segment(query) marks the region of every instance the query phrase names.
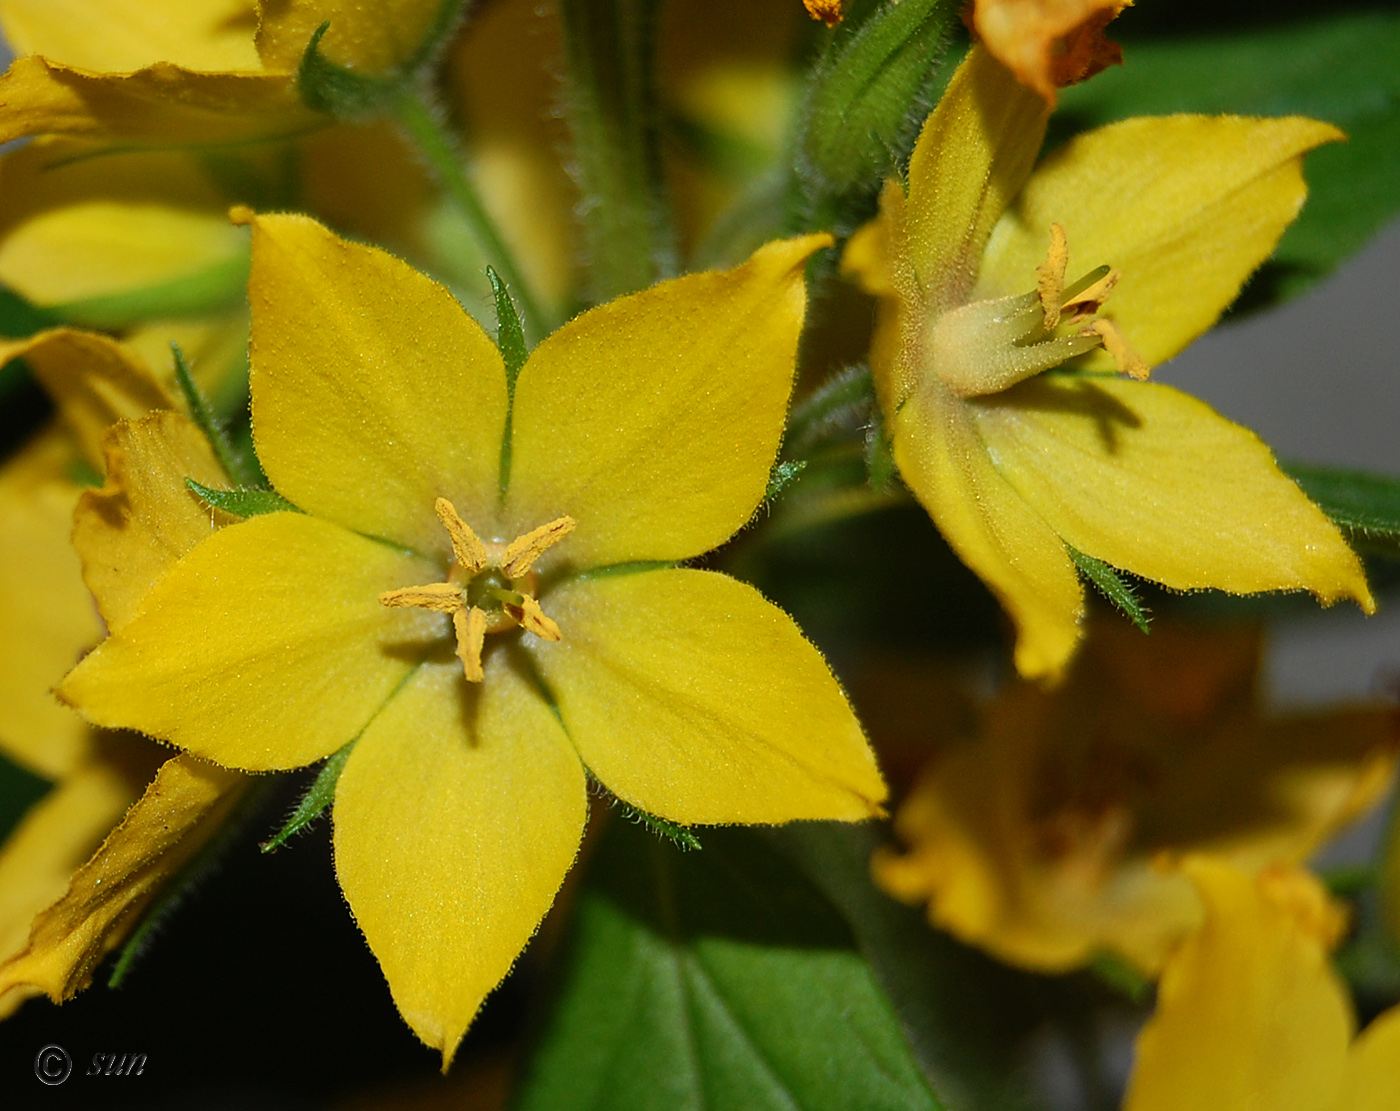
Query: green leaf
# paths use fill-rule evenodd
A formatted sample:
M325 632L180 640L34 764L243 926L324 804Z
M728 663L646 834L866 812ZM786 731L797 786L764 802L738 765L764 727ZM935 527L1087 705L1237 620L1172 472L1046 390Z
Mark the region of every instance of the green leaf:
M684 854L628 824L614 821L604 837L579 907L566 981L520 1090L517 1106L522 1111L643 1111L795 1111L939 1108L901 1035L895 1015L834 909L752 830L725 828L707 832L705 852Z
M221 490L208 487L187 476L185 481L188 488L207 504L236 516L245 518L281 511L301 512L297 507L272 490L256 488L242 488L231 490Z
M1066 549L1081 573L1143 633L1150 632L1150 613L1137 597L1133 588L1113 567L1066 544Z
M963 4L949 0L903 0L881 5L855 29L837 30L813 71L806 94L797 147L797 176L807 209L800 223L808 228L851 223L853 202L873 197L884 180L902 167L933 101L936 73Z
M1211 23L1197 19L1188 29L1133 39L1131 31L1136 11L1126 13L1119 35L1127 63L1063 92L1052 129L1057 138L1129 116L1178 112L1230 113L1265 116L1304 115L1334 123L1349 135L1348 142L1328 145L1308 156L1306 170L1311 195L1300 217L1286 232L1273 259L1252 282L1244 297L1251 308L1298 293L1367 242L1400 208L1400 13L1391 8L1312 14L1304 21L1281 22L1273 4L1249 8L1249 24L1210 34ZM1247 9L1226 3L1220 6L1222 17Z
M1400 479L1367 472L1289 462L1280 466L1337 525L1367 535L1378 535L1390 538L1400 538Z
M950 1111L1010 1111L1043 1105L1031 1095L1032 1080L1023 1069L1031 1040L1045 1033L1066 993L1058 980L1012 969L932 928L922 910L899 904L874 887L870 875L869 857L882 840L881 827L872 823L800 822L768 831L765 838L796 864L847 921L861 953L895 1008L915 1059Z
M271 838L259 846L263 853L274 851L313 822L333 800L340 775L354 745L354 740L326 759L313 782L280 830Z

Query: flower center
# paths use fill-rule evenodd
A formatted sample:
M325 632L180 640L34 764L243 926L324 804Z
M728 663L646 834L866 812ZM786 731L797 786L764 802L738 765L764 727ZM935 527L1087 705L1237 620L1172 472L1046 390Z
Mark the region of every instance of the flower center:
M531 568L538 557L573 530L577 522L566 515L516 538L503 548L493 544L490 550L460 517L449 500L438 497L434 507L451 539L455 560L446 581L387 591L378 596L380 604L389 607L416 607L451 615L459 655L467 681L482 682L483 676L481 657L486 634L506 631L517 626L545 639L557 641L563 638L557 624L543 613L535 597L537 577Z
M1103 347L1120 371L1142 381L1151 368L1136 354L1112 322L1098 316L1121 275L1104 265L1065 285L1069 246L1062 226L1051 224L1051 241L1046 260L1036 271L1036 290L1025 294L973 302L939 314L932 325L929 352L939 380L962 397L996 393L1097 347Z

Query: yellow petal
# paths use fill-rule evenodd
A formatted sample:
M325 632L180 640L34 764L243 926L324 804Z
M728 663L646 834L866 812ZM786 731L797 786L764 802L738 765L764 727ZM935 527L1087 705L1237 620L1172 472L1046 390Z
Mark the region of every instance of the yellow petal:
M934 112L927 118L910 160L907 203L908 247L913 268L927 294L930 309L941 311L965 302L977 276L978 261L993 227L1026 180L1039 152L1049 113L1042 99L1019 84L1009 71L981 46L975 46L956 72Z
M570 582L549 593L543 603L563 634L557 644L534 639L529 647L558 703L565 727L587 766L616 795L648 812L683 823L776 823L805 818L859 820L878 813L887 792L861 729L823 659L789 617L748 586L716 573L677 569L624 574Z
M65 678L60 695L96 724L140 730L228 766L257 770L297 767L326 756L354 738L404 677L428 642L451 635L442 616L379 606L382 591L440 577L439 569L321 520L295 513L273 513L220 530L165 572L133 616Z
M82 151L75 143L38 140L0 160L0 211L4 218L0 236L0 280L35 304L50 306L108 296L176 281L237 261L246 254L246 232L228 223L219 194L211 185L206 171L190 156L169 152L107 155L101 158L73 157Z
M59 414L75 435L83 455L94 467L101 464L103 435L116 420L139 417L153 409L176 409L173 396L144 362L122 343L103 335L59 327L22 340L0 342L0 362L21 356L59 407Z
M19 54L39 54L64 65L99 72L127 72L158 62L172 62L190 69L212 71L255 70L261 67L252 41L257 18L250 0L7 0L0 7L0 23L7 42Z
M1080 136L1045 160L996 228L989 243L976 297L1023 293L1044 255L1051 222L1061 223L1068 236L1071 275L1108 263L1122 274L1105 311L1144 360L1155 365L1173 356L1213 324L1251 272L1271 254L1281 234L1301 209L1306 193L1300 157L1308 150L1343 136L1330 125L1298 117L1265 120L1185 115L1127 120ZM1114 369L1106 354L1089 357L1096 369Z
M0 143L31 135L57 134L106 140L123 140L151 146L194 145L285 137L322 124L324 120L301 103L291 76L278 74L202 73L159 62L127 74L95 74L68 68L36 56L18 58L0 79Z
M1352 1025L1346 994L1327 962L1324 947L1299 908L1269 895L1267 879L1256 880L1223 863L1201 856L1185 866L1207 906L1206 923L1174 954L1160 982L1157 1011L1138 1038L1135 1067L1124 1106L1125 1111L1181 1111L1186 1108L1247 1108L1251 1111L1284 1111L1336 1107Z
M295 72L314 32L325 21L330 25L319 47L332 62L370 74L386 72L410 60L423 44L424 39L445 5L445 0L283 0L277 4L262 2L256 40L258 54L269 71Z
M119 765L98 760L67 777L26 814L0 850L0 962L14 957L25 948L35 916L62 897L74 873L90 856L140 794L144 782ZM29 995L37 994L39 989L7 991L0 985L0 1019L8 1015Z
M1400 1007L1393 1007L1372 1022L1353 1046L1349 1059L1342 1098L1336 1104L1336 1111L1393 1111L1400 1103Z
M1369 612L1374 608L1358 559L1332 524L1277 467L1268 448L1250 432L1222 418L1202 402L1166 386L1111 378L1073 379L1041 378L971 404L979 431L1002 476L1066 542L1096 558L1177 589L1217 588L1237 593L1308 589L1326 604L1348 595Z
M406 1021L424 1042L442 1052L445 1068L484 998L503 979L548 909L576 853L587 810L584 772L551 710L502 651L488 656L484 684L468 686L456 661L425 664L376 719L354 747L338 783L334 807L335 864L340 883Z
M0 1002L6 993L33 994L41 990L57 1003L68 999L89 984L94 970L103 957L120 943L165 882L173 878L220 827L246 789L248 778L183 755L165 762L144 794L89 861L75 872L65 894L37 917L26 948L0 967Z
M1132 0L975 0L972 23L984 46L1010 68L1022 84L1036 90L1048 103L1055 103L1057 89L1090 77L1109 65L1121 63L1121 51L1103 37L1103 27Z
M89 726L54 699L50 691L85 650L101 637L101 625L81 579L81 569L68 539L79 487L66 475L75 455L70 438L50 427L0 468L0 751L38 774L54 780L68 773L90 752Z
M250 298L254 317L251 348L254 433L261 462L277 490L305 510L366 534L387 538L424 553L450 556L450 544L433 507L442 496L484 537L495 517L501 439L507 404L504 366L496 346L444 288L381 250L344 241L305 216L277 215L256 217Z
M538 346L518 378L513 417L513 468L505 518L516 534L566 514L578 520L578 529L559 550L580 567L636 560L673 560L694 556L721 544L748 520L764 494L782 432L805 308L804 266L811 254L832 242L827 235L770 243L731 271L691 275L609 303L577 317Z
M187 477L217 489L229 482L200 429L180 413L160 412L114 426L105 438L106 480L101 490L84 490L73 518L72 543L83 562L83 576L110 631L124 625L166 569L219 527L236 519L206 505L185 485Z
M1017 628L1015 659L1020 674L1030 677L1055 676L1061 671L1078 641L1083 602L1078 576L1058 536L996 469L973 422L969 406L934 381L911 397L893 421L895 459L905 480L959 557L985 582L1009 612Z

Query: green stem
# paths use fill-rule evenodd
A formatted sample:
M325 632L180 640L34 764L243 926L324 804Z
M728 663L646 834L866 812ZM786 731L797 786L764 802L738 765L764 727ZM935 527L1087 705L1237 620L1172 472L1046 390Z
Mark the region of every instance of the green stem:
M664 192L659 151L655 88L652 80L654 28L657 0L560 0L567 67L566 106L578 179L586 197L583 225L591 266L589 296L598 302L641 289L676 271L676 249L670 213Z
M536 340L549 332L555 322L548 317L492 219L487 212L474 185L466 175L457 141L443 125L437 112L420 93L406 87L395 103L395 117L431 170L463 215L479 248L505 281L520 306L525 330Z

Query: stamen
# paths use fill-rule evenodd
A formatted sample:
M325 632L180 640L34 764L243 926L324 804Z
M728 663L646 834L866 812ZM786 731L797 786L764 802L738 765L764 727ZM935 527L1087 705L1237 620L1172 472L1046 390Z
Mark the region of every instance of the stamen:
M1079 309L1088 313L1096 312L1108 298L1121 276L1119 271L1110 269L1082 290L1064 301L1062 309Z
M576 528L576 522L572 517L563 516L513 540L503 554L500 566L503 573L511 580L519 579L527 573L537 558Z
M529 595L523 595L520 603L509 607L513 615L526 630L544 639L556 642L562 640L562 634L557 624L543 613L537 601Z
M380 604L387 607L410 607L427 609L437 612L454 614L461 611L465 606L460 588L453 584L443 582L386 591L379 595Z
M449 534L457 563L466 574L475 574L484 568L488 561L488 555L484 545L467 524L460 518L451 502L445 498L440 497L435 500L435 509L440 520Z
M1138 381L1146 380L1150 373L1150 367L1132 348L1113 323L1104 319L1097 319L1090 326L1089 330L1101 337L1104 348L1113 360L1118 369Z
M1067 234L1059 223L1052 223L1050 227L1051 241L1046 260L1037 270L1037 289L1043 313L1044 327L1052 331L1059 323L1061 312L1061 301L1068 258Z
M479 683L485 679L481 659L487 624L487 616L481 608L457 609L453 614L453 624L457 645L456 654L462 661L465 678L470 682Z

